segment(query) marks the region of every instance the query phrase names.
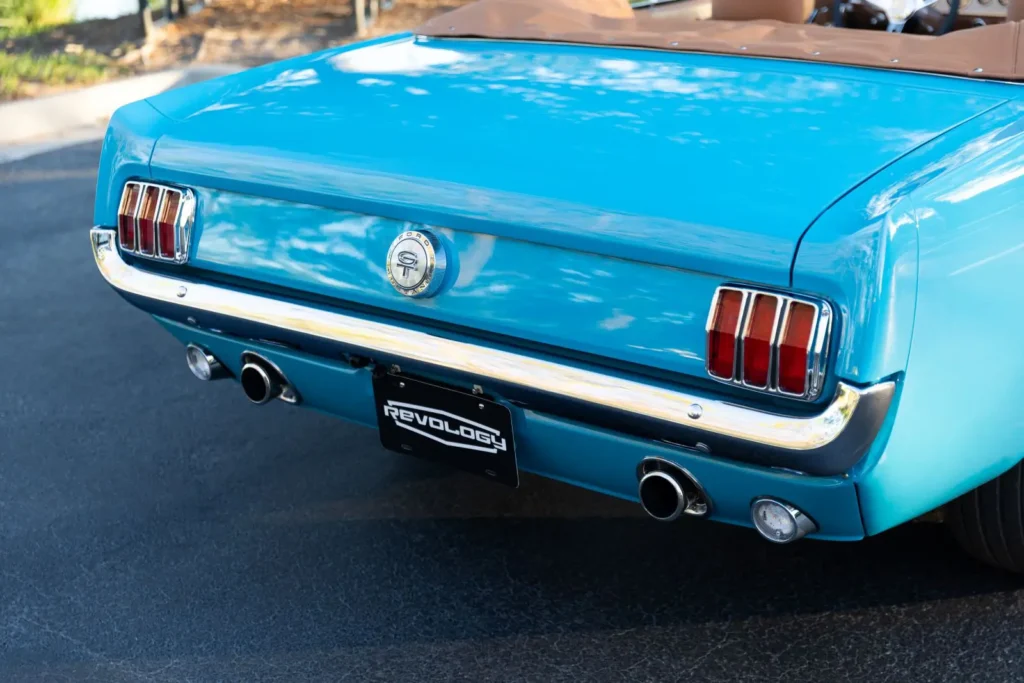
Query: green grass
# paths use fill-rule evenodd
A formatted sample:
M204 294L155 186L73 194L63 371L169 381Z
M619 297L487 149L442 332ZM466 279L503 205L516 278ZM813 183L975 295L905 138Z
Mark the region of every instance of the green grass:
M4 26L19 27L32 27L53 25L70 21L73 15L73 0L0 0L0 21Z
M26 53L14 54L0 52L0 99L10 99L17 95L26 82L47 85L78 84L85 85L102 80L117 71L116 67L106 58L95 53L36 55Z
M0 25L0 42L10 39L15 39L27 37L50 30L55 27L50 25L39 25L14 24L10 25Z

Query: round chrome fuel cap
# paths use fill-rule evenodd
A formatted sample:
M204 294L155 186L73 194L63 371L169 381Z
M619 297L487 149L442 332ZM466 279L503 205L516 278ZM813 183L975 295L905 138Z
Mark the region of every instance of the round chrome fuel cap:
M426 297L437 293L443 283L447 263L447 259L444 245L437 236L428 231L405 231L392 242L388 252L386 268L389 281L396 290L404 295L412 297Z

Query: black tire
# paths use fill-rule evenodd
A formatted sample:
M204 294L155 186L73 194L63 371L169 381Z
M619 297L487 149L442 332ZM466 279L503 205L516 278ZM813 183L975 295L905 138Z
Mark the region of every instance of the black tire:
M1024 573L1024 465L1019 463L1009 471L997 478L965 494L946 506L946 521L954 537L969 554L986 563L1015 573Z

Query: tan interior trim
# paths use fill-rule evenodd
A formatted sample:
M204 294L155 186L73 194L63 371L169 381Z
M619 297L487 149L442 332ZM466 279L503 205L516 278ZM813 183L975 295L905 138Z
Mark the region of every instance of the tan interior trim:
M695 21L683 14L632 13L611 7L617 0L600 0L601 14L579 8L590 7L587 0L481 0L432 19L417 29L418 34L427 36L468 37L641 47L668 50L768 57L955 75L971 78L1024 81L1024 36L1021 31L1022 22L1011 22L958 31L938 37L850 29L842 30L811 24L797 24L768 20L744 21Z

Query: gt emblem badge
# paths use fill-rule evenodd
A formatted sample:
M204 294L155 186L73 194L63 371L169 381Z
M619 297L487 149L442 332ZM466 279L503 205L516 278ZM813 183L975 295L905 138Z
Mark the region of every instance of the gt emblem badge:
M433 233L425 231L406 231L398 236L392 243L388 251L386 268L388 280L397 291L404 295L412 297L424 297L434 295L443 283L447 261L444 245Z

